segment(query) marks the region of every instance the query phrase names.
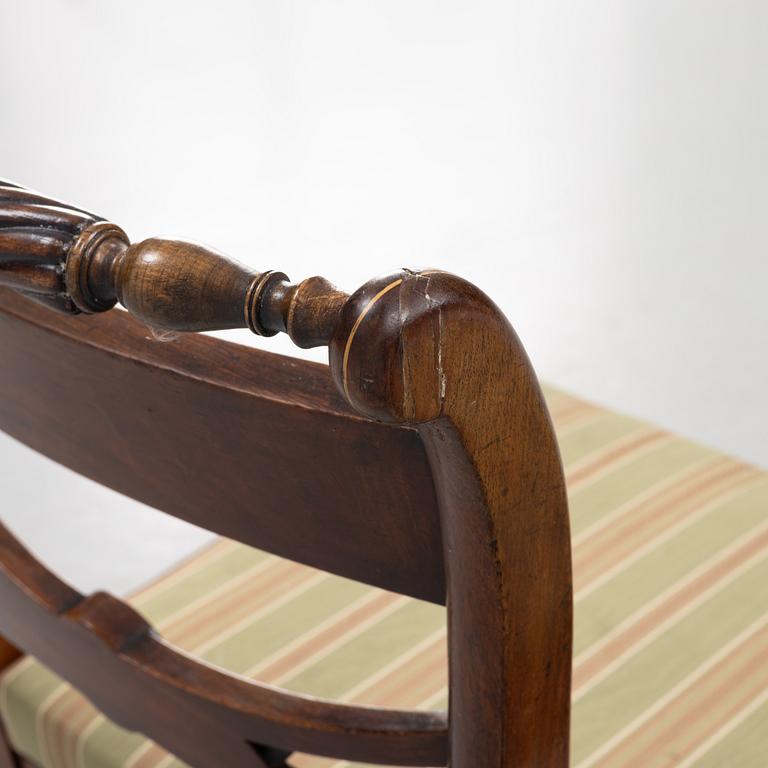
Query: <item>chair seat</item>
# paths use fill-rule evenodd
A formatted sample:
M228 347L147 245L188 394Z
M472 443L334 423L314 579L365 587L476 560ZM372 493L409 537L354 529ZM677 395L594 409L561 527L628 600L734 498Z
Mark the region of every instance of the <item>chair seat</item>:
M571 764L577 768L596 766L766 766L768 755L768 473L625 416L617 415L554 390L546 391L566 466L574 548L575 635ZM222 539L135 595L130 601L176 644L214 664L295 691L358 703L415 708L445 708L447 702L445 609L352 582ZM124 731L105 719L75 690L31 658L23 658L0 678L0 712L16 751L43 768L177 768L184 764L140 735ZM290 763L301 768L350 768L350 763L295 754Z

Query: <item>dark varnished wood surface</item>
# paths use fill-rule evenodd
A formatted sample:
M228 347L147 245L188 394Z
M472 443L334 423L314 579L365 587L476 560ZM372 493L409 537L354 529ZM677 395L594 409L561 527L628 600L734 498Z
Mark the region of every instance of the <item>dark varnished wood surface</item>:
M63 312L76 312L77 308L66 283L64 266L71 246L83 230L101 221L100 217L71 205L18 186L0 178L0 285L7 285L48 306Z
M226 673L186 656L161 640L135 610L104 592L84 597L44 569L0 523L0 603L3 607L3 631L10 640L45 662L85 693L104 714L127 729L140 731L157 740L182 759L202 768L225 766L262 766L259 745L357 760L427 766L445 763L446 755L446 725L444 715L347 706L291 694Z
M450 749L451 766L558 768L568 765L572 626L572 591L569 522L563 471L554 432L534 371L513 329L493 302L477 288L458 277L437 271L415 272L406 270L368 283L347 301L331 350L331 366L338 385L357 409L375 419L416 424L426 444L438 493L447 576L449 619Z
M118 300L144 322L172 331L244 326L264 336L285 330L299 346L329 345L332 390L327 369L188 335L168 346L149 341L145 327L114 312L97 321L46 313L0 291L0 345L9 364L0 372L0 426L61 463L153 506L254 545L351 577L440 603L448 597L450 704L447 750L452 768L563 768L568 762L572 613L569 526L563 474L555 437L535 374L511 325L488 297L463 279L437 271L404 271L372 281L348 297L321 277L292 285L281 272L255 272L215 251L186 241L152 239L132 245L121 229L81 211L0 183L0 281L65 312L105 312ZM442 762L446 756L445 728L439 715L373 713L310 703L223 675L181 656L160 641L132 610L103 594L84 599L57 581L2 533L0 597L9 608L9 640L37 653L121 723L141 729L198 765L280 765L283 756L255 750L254 743L392 763ZM98 682L108 675L121 679L127 698ZM147 694L161 702L149 722L141 710Z
M427 458L415 430L373 423L352 412L335 390L326 367L191 334L169 343L154 342L147 328L120 311L90 317L55 314L0 288L0 428L65 466L156 508L241 541L349 577L436 602L444 601L444 581L436 505Z
M0 637L0 672L7 667L21 656L20 651Z
M132 245L122 228L88 212L0 179L0 282L63 313L97 313L111 310L118 300L135 317L161 330L196 331L248 327L256 334L268 336L284 330L300 348L326 345L334 332L338 313L348 296L321 277L311 277L294 286L283 272L268 270L260 273L212 248L192 241L153 237Z

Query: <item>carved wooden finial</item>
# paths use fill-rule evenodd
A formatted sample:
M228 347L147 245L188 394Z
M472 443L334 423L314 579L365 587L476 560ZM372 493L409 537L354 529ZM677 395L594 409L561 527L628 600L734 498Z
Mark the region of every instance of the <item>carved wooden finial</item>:
M0 182L0 281L61 311L90 313L110 310L118 301L135 316L154 328L170 331L201 331L245 327L260 335L268 336L283 331L301 348L327 344L333 336L338 316L347 296L321 277L312 277L293 286L281 271L257 272L211 248L190 241L153 238L132 245L121 228L90 213L5 182Z

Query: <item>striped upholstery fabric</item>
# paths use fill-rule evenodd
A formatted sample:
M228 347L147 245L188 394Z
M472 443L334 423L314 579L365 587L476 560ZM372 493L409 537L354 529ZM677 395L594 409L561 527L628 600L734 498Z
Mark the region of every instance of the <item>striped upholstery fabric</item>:
M555 391L547 391L567 470L573 528L576 615L573 702L572 764L578 768L618 766L744 767L768 765L768 474L630 418L616 415ZM444 609L335 577L223 540L136 595L132 602L176 644L223 667L293 690L354 702L402 707L441 708L446 706ZM80 695L32 659L22 659L0 680L0 709L12 741L21 753L44 768L178 768L182 763L137 734L125 732L107 721ZM290 761L301 768L350 768L350 763L295 755Z

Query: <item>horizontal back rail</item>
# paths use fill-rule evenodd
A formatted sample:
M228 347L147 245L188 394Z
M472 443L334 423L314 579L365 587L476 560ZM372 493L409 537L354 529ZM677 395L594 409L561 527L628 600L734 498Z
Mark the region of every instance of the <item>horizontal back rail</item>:
M104 485L158 509L237 540L313 566L398 592L441 604L445 591L438 516L432 480L421 438L413 428L371 422L354 413L338 394L325 366L271 354L203 336L186 334L172 343L155 342L146 326L119 311L92 316L57 314L0 287L0 428L56 461Z
M103 592L84 597L50 573L0 524L0 602L3 606L3 632L85 693L107 716L124 727L158 739L182 759L202 768L217 768L222 765L266 766L263 755L297 750L339 758L411 766L445 765L448 732L444 713L406 712L344 705L291 694L222 671L184 655L158 637L141 616L125 604Z

